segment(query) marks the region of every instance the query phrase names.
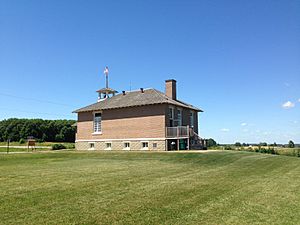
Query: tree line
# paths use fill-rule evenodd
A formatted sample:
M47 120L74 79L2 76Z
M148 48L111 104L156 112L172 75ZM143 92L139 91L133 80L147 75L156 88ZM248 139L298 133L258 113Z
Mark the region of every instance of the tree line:
M282 147L295 148L296 146L296 145L292 140L288 140L290 141L286 144L277 144L275 141L273 144L269 144L265 142L255 143L250 144L248 143L244 143L236 142L235 144L231 144L234 145L236 147L244 147L255 146L268 147L266 146L273 147ZM206 143L206 146L209 148L213 147L222 146L222 145L217 143L214 139L210 138L209 139L205 139ZM227 146L227 147L231 145L229 144L225 145Z
M75 140L76 127L71 125L74 125L76 121L74 120L54 120L32 119L22 119L13 118L0 121L0 141L6 141L10 138L10 141L15 141L26 140L29 136L33 136L37 141L58 142L74 142Z

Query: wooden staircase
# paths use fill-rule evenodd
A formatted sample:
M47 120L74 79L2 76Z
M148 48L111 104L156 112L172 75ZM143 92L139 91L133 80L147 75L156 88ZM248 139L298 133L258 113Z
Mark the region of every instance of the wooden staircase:
M206 141L203 139L195 132L191 129L190 132L190 149L193 150L206 150Z

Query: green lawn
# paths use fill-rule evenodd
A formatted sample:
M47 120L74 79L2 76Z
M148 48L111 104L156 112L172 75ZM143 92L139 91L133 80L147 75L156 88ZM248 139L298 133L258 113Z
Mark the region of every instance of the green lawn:
M9 150L9 152L28 152L28 149L26 148L18 148L10 147ZM34 150L33 151L30 147L29 152L36 151L49 151L52 149L46 148L37 148ZM0 147L0 152L7 152L7 148L5 147Z
M139 152L73 152L64 152L0 155L0 224L177 224L300 224L300 158L248 152L227 151L199 153L177 153L173 152L161 153Z
M39 146L50 147L54 144L62 144L69 147L69 146L73 146L74 144L75 143L63 142L36 142L36 146ZM27 146L27 142L21 144L18 142L10 142L10 146ZM7 146L7 142L0 142L0 146Z

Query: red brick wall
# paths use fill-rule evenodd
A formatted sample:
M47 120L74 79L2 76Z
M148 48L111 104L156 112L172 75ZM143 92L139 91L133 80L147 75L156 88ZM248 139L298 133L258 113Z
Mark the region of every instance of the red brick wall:
M117 139L140 138L165 138L165 127L169 126L168 111L169 106L165 104L160 105L152 105L128 108L105 110L102 113L102 134L93 134L93 112L86 112L78 113L77 134L77 140L108 139ZM190 125L190 110L183 108L182 113L183 120L182 124L183 126ZM194 110L194 131L198 134L198 113ZM174 116L177 120L177 109L174 105Z
M86 139L90 140L93 139L112 139L135 138L161 138L165 137L165 105L150 105L144 106L137 107L106 110L102 111L102 134L93 134L93 112L88 112L78 113L77 134L77 140Z

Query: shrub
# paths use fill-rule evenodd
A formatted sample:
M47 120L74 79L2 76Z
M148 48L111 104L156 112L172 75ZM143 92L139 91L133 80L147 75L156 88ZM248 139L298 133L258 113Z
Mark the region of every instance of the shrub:
M211 138L207 139L205 139L206 141L206 145L209 149L209 147L213 147L217 146L217 144L215 140Z
M64 144L67 149L74 149L75 148L75 144L73 143L66 143Z
M226 145L224 149L227 150L232 150L232 147L230 145Z
M261 148L260 151L262 153L268 153L266 148Z
M52 146L52 150L56 150L65 149L67 148L62 144L53 144Z
M45 141L42 139L37 139L35 140L39 143L43 143Z
M254 151L252 147L248 147L246 150L251 152Z
M19 141L19 144L24 144L25 142L25 141L22 137Z
M276 154L276 153L274 148L270 148L270 146L268 149L268 153L271 154Z

